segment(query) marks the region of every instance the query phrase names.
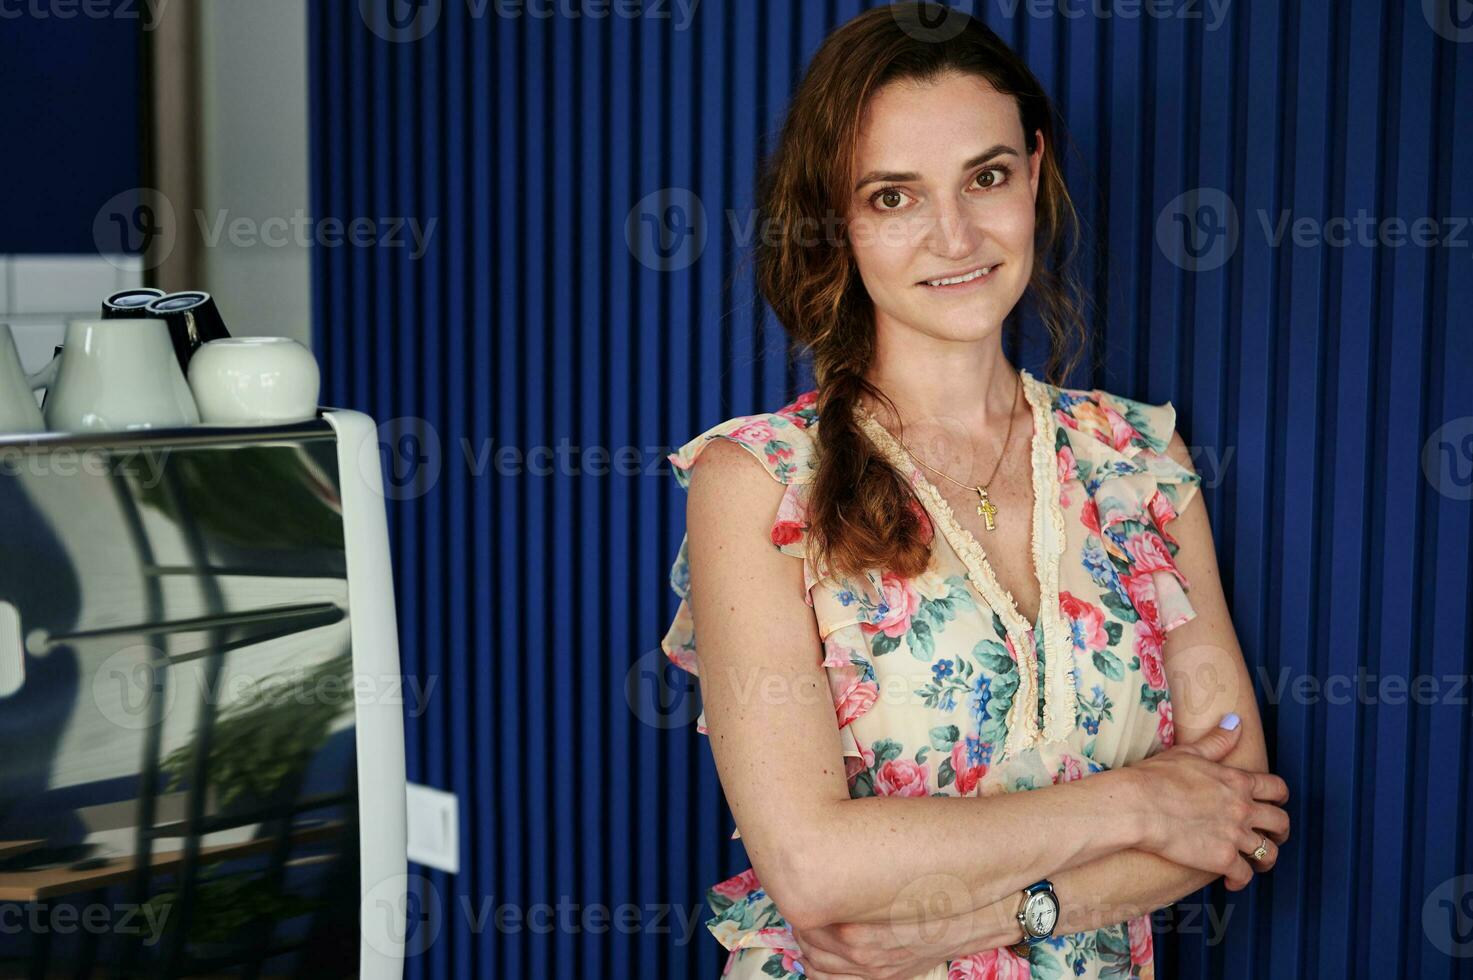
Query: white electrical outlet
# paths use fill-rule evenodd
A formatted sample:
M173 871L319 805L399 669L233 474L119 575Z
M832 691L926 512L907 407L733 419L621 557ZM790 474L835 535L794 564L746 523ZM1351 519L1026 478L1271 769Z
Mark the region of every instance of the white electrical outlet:
M413 783L407 783L407 856L409 860L430 867L452 873L459 872L458 798L455 794Z

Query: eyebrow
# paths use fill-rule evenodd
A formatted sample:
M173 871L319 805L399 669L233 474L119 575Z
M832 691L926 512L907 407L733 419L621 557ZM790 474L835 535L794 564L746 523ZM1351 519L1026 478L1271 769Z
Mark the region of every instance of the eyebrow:
M913 172L895 172L871 171L862 177L855 187L856 192L868 184L876 182L908 182L920 180L920 174ZM1016 150L1005 144L996 144L965 162L960 169L964 171L980 165L1002 155L1020 156Z

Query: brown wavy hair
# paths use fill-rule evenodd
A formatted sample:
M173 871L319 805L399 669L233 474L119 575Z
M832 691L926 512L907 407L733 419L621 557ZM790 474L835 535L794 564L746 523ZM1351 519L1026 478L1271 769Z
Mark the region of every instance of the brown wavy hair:
M762 235L754 250L756 287L786 329L794 354L811 354L818 388L818 463L809 501L809 538L830 571L857 574L877 566L906 577L924 571L930 555L930 527L903 476L880 455L854 422L853 410L863 392L894 410L894 403L865 378L875 352L874 309L844 234L802 235L806 229L841 227L849 209L850 185L863 111L870 96L897 79L931 82L950 70L980 77L1017 102L1029 153L1036 151L1035 133L1041 131L1045 145L1036 204L1035 262L1023 300L1031 303L1049 336L1046 378L1056 385L1073 370L1086 347L1085 296L1070 266L1078 247L1079 220L1055 155L1055 108L1026 64L987 25L963 12L929 3L903 3L869 9L832 33L816 53L792 99L777 144L762 165L757 184L758 228L799 232ZM1004 339L1018 331L1016 307L1004 323Z

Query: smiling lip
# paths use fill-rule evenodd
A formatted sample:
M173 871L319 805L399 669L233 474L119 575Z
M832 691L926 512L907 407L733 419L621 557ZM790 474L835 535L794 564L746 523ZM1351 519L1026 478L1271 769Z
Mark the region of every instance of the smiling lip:
M1002 263L986 264L946 274L919 282L918 284L931 290L942 291L963 290L984 284L991 280L993 273ZM987 273L964 282L941 285L930 285L934 280L954 278L975 273L982 269L988 269Z

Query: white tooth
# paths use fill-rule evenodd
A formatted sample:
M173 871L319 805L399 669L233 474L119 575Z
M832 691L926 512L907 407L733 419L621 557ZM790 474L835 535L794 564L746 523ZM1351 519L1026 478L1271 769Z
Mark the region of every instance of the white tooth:
M972 273L957 277L952 278L929 281L928 284L936 286L957 284L975 279L989 274L992 267L983 267Z

